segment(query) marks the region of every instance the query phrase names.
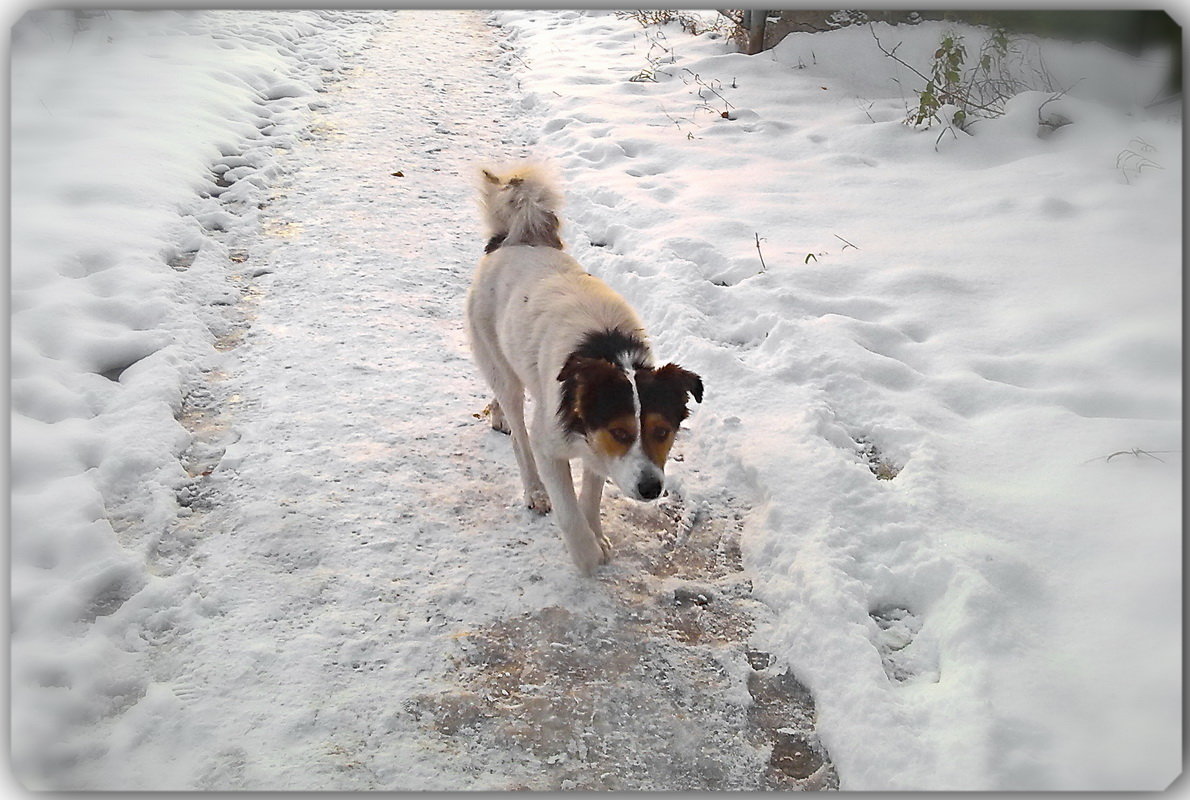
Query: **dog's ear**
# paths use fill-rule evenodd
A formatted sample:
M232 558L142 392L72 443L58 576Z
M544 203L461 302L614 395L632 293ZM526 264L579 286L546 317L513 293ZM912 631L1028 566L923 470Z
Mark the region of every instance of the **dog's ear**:
M572 382L577 385L593 383L608 376L609 372L616 372L616 368L605 360L572 354L568 359L557 376L557 380L561 382Z
M631 413L633 406L632 388L627 376L611 363L602 359L572 355L558 374L558 380L563 383L561 412L566 419L571 420L584 430L600 427L612 419L625 413Z
M500 178L485 168L481 170L482 176L488 183L499 185L501 181Z
M573 381L581 370L581 362L588 359L575 355L571 355L565 363L557 376L556 380L564 383Z
M656 370L655 376L657 380L670 383L693 396L696 402L701 404L703 399L703 383L700 376L673 363L670 363Z
M590 380L589 374L595 367L593 359L572 354L565 363L557 376L557 380L563 384L562 394L563 413L570 418L581 421L583 416L583 403L587 385Z

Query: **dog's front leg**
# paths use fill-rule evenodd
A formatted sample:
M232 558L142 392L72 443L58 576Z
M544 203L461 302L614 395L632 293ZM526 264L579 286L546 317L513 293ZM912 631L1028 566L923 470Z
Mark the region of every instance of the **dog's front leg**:
M497 392L497 399L492 402L493 414L498 409L512 436L514 453L522 480L526 505L531 509L542 514L550 512L549 496L540 479L524 417L524 398L523 389L517 385L514 391Z
M538 452L537 460L541 478L550 496L556 521L560 529L570 555L581 572L588 575L599 565L606 562L608 554L600 542L603 534L598 534L592 529L579 505L574 489L569 460Z
M595 534L597 541L606 558L611 555L612 547L610 540L602 532L600 508L604 485L606 481L606 476L593 470L590 466L584 465L580 505L584 517Z

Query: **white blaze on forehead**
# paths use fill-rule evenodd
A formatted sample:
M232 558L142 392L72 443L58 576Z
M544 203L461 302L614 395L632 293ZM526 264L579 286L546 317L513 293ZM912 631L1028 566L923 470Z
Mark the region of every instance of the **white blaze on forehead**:
M635 373L636 371L629 353L624 353L621 357L620 365L629 381L631 387L634 410L634 416L639 422L641 417L641 403L637 386Z
M607 474L626 495L638 500L643 499L638 488L643 478L652 476L659 480L664 480L664 473L650 460L643 447L643 426L641 402L636 381L636 369L633 365L632 353L624 353L618 363L631 384L634 410L634 415L638 422L638 430L636 439L624 455L610 460L606 463Z

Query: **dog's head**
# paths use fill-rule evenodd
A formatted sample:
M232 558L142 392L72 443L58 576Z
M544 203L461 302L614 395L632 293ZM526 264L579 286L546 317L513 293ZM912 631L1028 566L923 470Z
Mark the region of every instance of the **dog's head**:
M664 466L681 422L688 416L687 395L702 403L703 385L698 375L672 363L659 368L643 366L618 366L604 359L573 355L557 377L563 384L561 413L567 430L585 437L601 470L628 496L638 500L655 500L664 490Z

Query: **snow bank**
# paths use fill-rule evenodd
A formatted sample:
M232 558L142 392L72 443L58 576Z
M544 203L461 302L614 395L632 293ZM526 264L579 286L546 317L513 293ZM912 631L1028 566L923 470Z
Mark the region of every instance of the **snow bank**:
M648 29L609 13L507 11L496 14L517 51L524 110L537 121L542 153L559 164L568 186L566 238L577 258L633 301L653 332L659 358L677 360L704 376L707 401L691 421L692 437L736 466L722 473L768 499L754 514L744 541L746 563L778 622L757 634L756 646L779 654L816 695L820 733L847 789L1152 789L1165 787L1180 771L1181 120L1140 112L1159 87L1161 60L1137 61L1096 46L1022 39L1073 91L1059 100L1040 90L1013 97L1001 118L977 121L967 132L915 129L903 123L913 99L908 72L880 54L867 27L791 36L771 53L743 57L718 33L689 36L674 25ZM946 27L926 24L876 30L905 59L929 58ZM981 33L964 27L970 53Z
M194 478L182 464L192 436L178 421L184 401L203 373L219 367L218 336L226 330L225 308L241 293L237 247L255 233L257 205L266 202L278 155L298 141L323 84L337 79L343 55L363 42L362 16L336 12L136 12L32 11L15 23L12 41L12 698L13 762L19 777L34 785L96 743L71 740L66 726L116 713L153 691L151 670L137 654L169 638L179 616L197 613L186 576L162 574L149 557L180 512L177 496Z

